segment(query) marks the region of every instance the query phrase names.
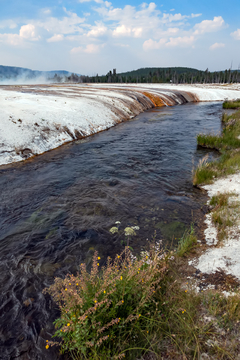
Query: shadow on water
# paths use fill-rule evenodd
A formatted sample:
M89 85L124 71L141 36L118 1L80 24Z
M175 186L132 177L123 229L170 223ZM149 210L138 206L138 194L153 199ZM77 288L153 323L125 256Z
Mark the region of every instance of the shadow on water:
M53 277L76 271L80 262L90 263L94 251L98 250L102 259L115 254L123 249L123 229L127 226L137 225L140 229L136 237L131 239L131 245L136 252L141 250L156 230L158 239L163 239L166 245L171 243L175 244L193 221L197 228L201 227L203 215L200 209L207 199L200 191L192 187L191 176L193 165L208 152L203 149L197 150L195 137L197 133L210 130L216 132L221 131L221 103L202 103L150 110L130 121L97 135L62 147L27 162L1 168L0 173L1 200L0 205L0 274L1 293L0 304L0 353L1 359L60 359L57 349L45 349L45 340L50 338L54 331L52 323L59 313L49 297L42 294L42 289L52 283ZM120 221L119 233L111 235L109 231L116 221Z

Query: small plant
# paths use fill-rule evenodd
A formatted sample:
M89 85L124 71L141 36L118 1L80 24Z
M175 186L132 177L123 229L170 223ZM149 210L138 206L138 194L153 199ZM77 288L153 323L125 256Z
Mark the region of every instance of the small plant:
M56 278L54 284L44 291L52 295L59 306L61 313L61 317L55 321L56 329L55 337L60 338L61 352L66 352L80 359L121 359L128 350L130 345L131 350L144 348L142 334L154 327L149 320L154 314L156 310L155 300L155 294L161 291L160 284L167 270L166 258L152 246L146 256L145 252L139 259L135 259L130 250L127 246L122 254L116 256L115 261L108 258L105 266L100 269L100 258L96 251L93 257L91 272L87 272L85 263L80 265L80 272L75 276L70 274L63 279ZM47 347L58 343L49 341Z
M109 232L113 235L117 233L120 233L125 235L125 237L126 241L122 240L121 241L122 244L126 243L124 244L127 246L129 246L130 242L132 236L136 236L136 231L138 231L140 229L139 226L128 226L121 231L119 231L119 227L120 227L121 223L120 221L116 221L114 226L111 228L110 228Z
M226 206L228 205L228 201L229 197L235 195L232 193L221 193L223 194L219 194L212 197L209 203L209 205L214 206L214 207L216 206L223 207L221 206Z
M198 185L196 184L202 183L207 181L212 180L215 175L215 172L210 168L209 167L209 163L207 162L208 158L208 155L205 156L205 157L200 160L198 164L196 169L193 172L193 185Z
M239 216L239 202L237 197L235 193L221 193L212 197L209 204L214 207L212 211L212 222L216 225L218 232L218 240L222 240L227 237L228 228L234 225L235 221ZM230 201L229 203L229 198L236 199L236 201Z
M193 225L191 225L191 229L184 233L183 237L180 239L177 250L177 255L181 257L190 251L197 242L197 239L195 234Z

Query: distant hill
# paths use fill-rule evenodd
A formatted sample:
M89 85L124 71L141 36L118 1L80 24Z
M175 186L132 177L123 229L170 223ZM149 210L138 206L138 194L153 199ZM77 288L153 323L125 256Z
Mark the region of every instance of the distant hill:
M189 74L189 73L197 75L197 73L202 72L199 70L194 68L180 67L158 67L160 68L154 67L149 67L145 68L141 68L137 70L134 70L122 73L118 73L118 75L125 76L130 76L134 77L139 76L148 76L151 72L151 74L163 72L168 73L185 74Z
M116 69L113 69L113 71L109 71L107 74L100 77L94 77L90 78L90 82L125 83L174 83L178 84L193 83L227 83L240 82L240 70L235 70L227 69L223 71L219 71L211 72L207 69L204 71L193 68L183 67L148 67L146 68L141 68L137 70L128 71L128 72L117 73Z
M28 80L33 80L38 78L43 77L50 80L54 78L55 74L58 76L62 77L66 76L70 76L71 74L70 72L63 70L43 71L33 70L26 68L18 67L6 66L0 65L0 81L9 80L19 80L23 79L27 81Z

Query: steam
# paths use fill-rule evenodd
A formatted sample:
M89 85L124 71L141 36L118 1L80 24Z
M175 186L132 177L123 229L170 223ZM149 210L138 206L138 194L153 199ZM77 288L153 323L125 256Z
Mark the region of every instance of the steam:
M29 77L23 75L15 78L0 78L0 85L28 85L47 84L54 83L54 82L53 78L50 78L46 76L40 76L32 78L27 78ZM63 77L61 82L65 82L64 81Z
M7 66L0 66L0 85L31 85L40 84L61 83L65 83L70 73L66 71L36 71L24 68L15 67Z

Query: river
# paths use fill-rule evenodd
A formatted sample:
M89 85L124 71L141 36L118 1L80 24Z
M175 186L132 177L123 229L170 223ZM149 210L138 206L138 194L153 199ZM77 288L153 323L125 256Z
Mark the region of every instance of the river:
M0 168L0 287L0 359L32 359L46 360L60 359L57 349L45 349L45 342L55 332L52 323L58 314L58 310L49 297L42 294L42 290L53 282L53 277L76 272L79 263L84 261L89 265L94 250L98 250L103 263L107 256L112 256L123 249L125 241L123 230L126 226L139 226L138 234L129 241L134 252L140 251L156 232L156 239L162 239L166 246L174 245L193 221L197 229L201 227L204 214L200 209L207 199L200 191L192 187L192 168L208 151L203 149L197 149L195 135L200 132L221 131L222 103L191 103L178 106L153 109L141 114L132 120L118 125L111 129L74 143L66 145L25 162ZM116 222L120 220L119 233L113 235L108 231Z

